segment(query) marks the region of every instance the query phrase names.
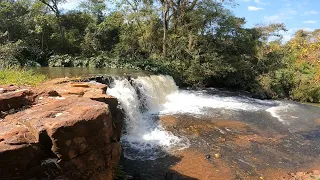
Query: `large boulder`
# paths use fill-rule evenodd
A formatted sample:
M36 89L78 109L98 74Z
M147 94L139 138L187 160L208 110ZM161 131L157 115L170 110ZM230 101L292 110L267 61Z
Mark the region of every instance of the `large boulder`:
M105 94L107 86L99 83L87 82L89 83L75 83L62 81L62 83L52 84L49 83L31 92L33 105L29 108L14 114L8 115L0 121L0 179L54 178L77 179L113 179L115 170L119 160L121 152L121 146L118 141L120 137L122 121L122 116L117 107L118 102L116 98L109 96ZM79 93L69 93L71 92L81 92ZM15 89L13 92L20 91Z

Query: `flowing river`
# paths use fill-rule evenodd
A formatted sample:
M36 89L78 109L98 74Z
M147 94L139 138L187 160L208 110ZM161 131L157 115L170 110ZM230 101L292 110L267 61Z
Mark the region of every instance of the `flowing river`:
M285 100L262 100L251 98L248 94L212 88L197 90L179 89L172 77L164 75L135 74L134 78L114 77L108 89L107 94L117 97L125 114L125 126L121 140L123 148L123 155L121 163L127 173L137 179L244 179L254 179L266 177L279 177L278 173L296 171L300 169L307 169L313 167L320 168L320 107L313 106Z
M193 161L208 160L195 166L201 171L197 179L223 179L224 173L220 176L208 171L215 171L211 168L205 170L200 166L206 166L207 161L211 164L217 163L210 157L216 155L219 159L222 153L226 162L230 167L235 166L236 173L231 173L225 177L244 179L248 179L256 177L264 177L264 168L293 170L301 167L313 158L319 158L320 148L320 131L319 127L320 115L320 108L289 101L260 100L252 98L242 93L211 88L200 90L187 90L179 89L172 77L161 75L153 75L149 76L140 76L129 80L125 78L115 79L106 93L117 97L126 115L126 128L122 138L124 160L122 161L126 170L132 174L136 174L143 179L162 179L169 176L167 171L162 173L164 167L169 169L173 166L178 166L179 172L183 171L182 179L192 179L193 176L185 176L185 174L194 174L190 169L190 164L187 160L191 157L198 157ZM166 125L166 119L174 119L174 125ZM184 165L179 166L182 156L186 159ZM171 162L175 157L181 157L175 162ZM221 171L227 171L224 167L220 167ZM244 152L250 152L247 156ZM260 160L256 162L255 158Z

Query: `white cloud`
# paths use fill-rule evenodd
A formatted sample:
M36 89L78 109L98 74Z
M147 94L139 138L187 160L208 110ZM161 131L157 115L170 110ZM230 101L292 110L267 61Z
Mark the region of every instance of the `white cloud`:
M265 3L260 0L254 0L255 3L261 5L266 5L270 3Z
M307 11L306 10L305 15L314 15L318 14L318 12L313 10L309 11Z
M263 8L252 6L248 6L248 10L251 11L257 11L265 9Z
M275 15L271 16L264 16L264 20L270 22L280 22L281 20L280 16L278 15Z
M307 21L303 21L303 23L310 24L315 24L317 22L313 20L309 20Z
M298 13L296 10L292 9L287 9L286 12L283 13L286 15L297 15Z
M264 20L267 22L271 22L273 23L277 22L275 23L283 22L288 19L293 19L298 13L295 9L291 8L285 8L280 11L282 12L269 16L264 16Z

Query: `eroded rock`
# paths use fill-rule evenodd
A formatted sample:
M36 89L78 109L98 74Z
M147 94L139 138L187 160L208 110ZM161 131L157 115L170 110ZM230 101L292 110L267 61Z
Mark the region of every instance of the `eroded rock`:
M116 98L105 94L107 86L103 84L90 82L82 83L69 82L66 78L44 83L44 85L34 90L21 90L17 88L10 91L3 91L0 94L0 108L6 110L32 104L32 106L17 113L8 115L0 121L0 179L52 178L51 179L64 177L66 179L113 179L115 167L116 167L120 158L121 150L121 146L119 142L122 124L122 116L121 111L117 108L118 102Z
M0 111L7 111L11 109L16 109L24 107L22 106L27 106L33 104L35 100L35 98L34 94L31 90L27 89L14 89L16 90L8 91L3 91L3 93L0 93Z

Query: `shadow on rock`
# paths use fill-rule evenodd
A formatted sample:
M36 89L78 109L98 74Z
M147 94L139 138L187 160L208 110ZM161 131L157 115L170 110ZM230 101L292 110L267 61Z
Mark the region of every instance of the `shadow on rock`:
M120 160L120 164L125 172L127 176L127 179L140 180L193 180L197 180L196 178L190 177L171 169L174 165L178 164L181 160L181 158L179 157L174 156L170 155L165 156L165 157L154 160L132 160L125 158L122 153L122 155Z

